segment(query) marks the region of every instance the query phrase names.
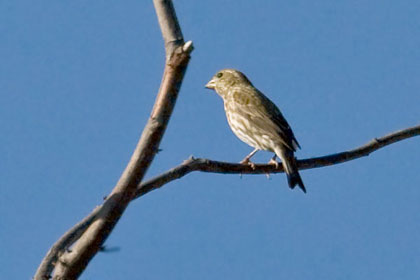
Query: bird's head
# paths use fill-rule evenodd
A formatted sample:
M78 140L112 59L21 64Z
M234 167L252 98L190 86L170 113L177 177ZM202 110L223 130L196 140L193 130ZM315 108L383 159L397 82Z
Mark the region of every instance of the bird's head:
M237 70L233 69L223 69L215 74L209 82L204 86L209 89L214 89L219 95L223 96L232 86L243 85L252 85L248 78L244 74Z

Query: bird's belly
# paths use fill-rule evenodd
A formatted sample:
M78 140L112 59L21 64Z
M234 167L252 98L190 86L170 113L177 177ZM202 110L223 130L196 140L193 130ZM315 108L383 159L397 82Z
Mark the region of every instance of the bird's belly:
M231 129L238 138L247 144L253 147L258 149L263 150L273 151L275 146L276 146L274 142L275 136L270 133L259 127L254 125L250 119L245 116L240 115L236 114L231 114L227 113L227 119Z

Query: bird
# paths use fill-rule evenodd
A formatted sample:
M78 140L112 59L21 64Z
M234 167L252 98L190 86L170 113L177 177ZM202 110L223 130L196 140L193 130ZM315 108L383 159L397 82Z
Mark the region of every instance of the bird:
M206 88L214 90L223 99L225 112L229 126L235 135L241 140L255 149L243 159L240 163L254 165L250 161L251 157L257 152L261 150L269 151L275 153L270 162L277 165L276 156L280 158L287 177L289 187L293 190L297 184L305 194L306 189L297 168L296 159L294 154L300 146L291 128L279 109L273 102L254 86L251 82L244 74L237 70L233 69L223 69L215 74L205 86Z

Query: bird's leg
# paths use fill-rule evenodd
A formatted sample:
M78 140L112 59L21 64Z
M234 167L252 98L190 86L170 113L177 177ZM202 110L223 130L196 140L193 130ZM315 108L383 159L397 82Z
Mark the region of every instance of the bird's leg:
M277 168L278 168L279 164L276 159L276 158L277 157L275 153L274 156L270 159L271 160L267 163L273 165Z
M279 164L276 160L276 154L274 154L274 155L270 160L268 163L268 164L273 165L277 168L278 168ZM267 173L266 174L267 179L270 179L270 175L271 174Z
M250 158L260 149L254 149L251 153L246 156L240 163L243 164L248 164L250 162Z
M242 164L246 164L250 165L254 170L255 168L255 164L250 161L250 158L260 149L255 148L257 149L255 149L243 159L240 163Z

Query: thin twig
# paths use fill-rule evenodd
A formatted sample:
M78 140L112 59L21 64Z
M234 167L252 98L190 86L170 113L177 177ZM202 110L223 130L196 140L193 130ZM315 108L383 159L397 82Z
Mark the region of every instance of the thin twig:
M139 185L136 192L135 199L172 181L180 178L194 171L214 173L235 174L263 174L284 172L282 164L277 166L270 164L255 164L255 166L245 165L237 163L230 163L198 158L190 158L183 163L158 176L155 177ZM299 160L297 162L299 169L307 169L323 167L337 164L349 161L366 156L375 151L386 146L405 139L420 135L420 125L401 130L379 138L375 138L366 144L357 148L343 152L319 157Z

